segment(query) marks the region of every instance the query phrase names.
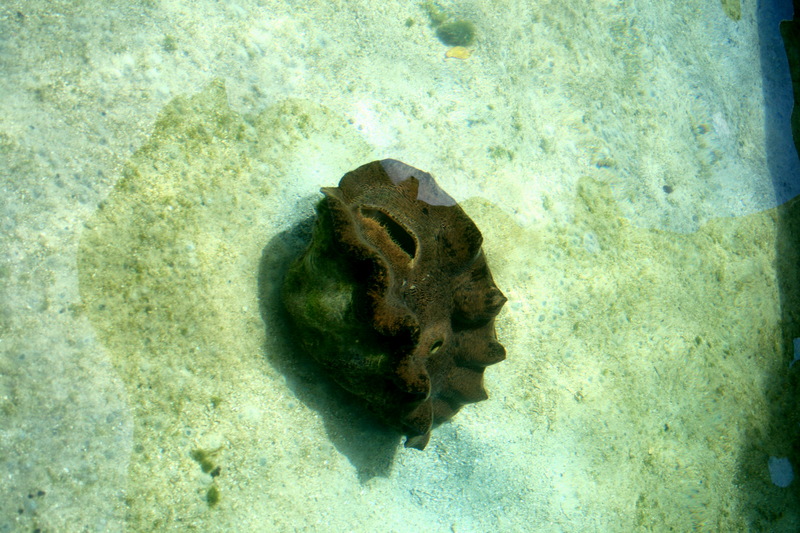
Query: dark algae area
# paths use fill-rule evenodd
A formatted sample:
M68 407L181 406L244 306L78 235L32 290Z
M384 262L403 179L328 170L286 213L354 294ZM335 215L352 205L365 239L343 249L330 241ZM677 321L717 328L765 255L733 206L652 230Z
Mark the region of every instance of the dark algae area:
M442 43L451 46L468 46L474 43L475 39L476 29L473 23L465 20L459 20L451 22L445 23L436 28L436 36Z
M450 46L467 46L471 45L475 42L476 34L476 27L471 21L464 19L458 18L449 13L442 8L435 2L426 2L421 4L421 6L427 15L431 26L435 31L436 37L444 44Z

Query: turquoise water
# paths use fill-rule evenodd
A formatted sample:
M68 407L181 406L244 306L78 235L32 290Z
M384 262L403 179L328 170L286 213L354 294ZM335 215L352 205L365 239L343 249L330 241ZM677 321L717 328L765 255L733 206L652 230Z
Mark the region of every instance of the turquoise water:
M800 169L789 126L793 92L777 23L792 16L790 6L732 2L564 2L238 2L10 2L0 8L0 167L2 171L2 341L0 345L0 531L635 531L798 531L797 424L798 253ZM320 187L334 187L345 172L384 157L398 159L430 173L477 224L495 281L508 299L495 324L508 358L485 371L487 400L465 406L451 421L435 429L424 452L409 448L298 350L276 297L288 262L304 248ZM465 20L469 35L443 37L442 25Z

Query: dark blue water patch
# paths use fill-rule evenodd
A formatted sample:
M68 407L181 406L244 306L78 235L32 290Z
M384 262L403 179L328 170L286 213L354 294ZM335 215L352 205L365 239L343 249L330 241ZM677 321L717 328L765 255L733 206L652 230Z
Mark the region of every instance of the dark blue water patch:
M779 29L780 21L793 18L792 0L760 0L757 9L760 57L763 85L765 112L766 157L771 176L777 203L779 205L800 194L800 160L793 141L790 121L794 100L793 91L788 62Z

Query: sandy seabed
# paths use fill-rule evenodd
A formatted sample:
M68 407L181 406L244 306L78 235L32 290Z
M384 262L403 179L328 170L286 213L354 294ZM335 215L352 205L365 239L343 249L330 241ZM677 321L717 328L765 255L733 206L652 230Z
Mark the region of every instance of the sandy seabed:
M447 59L425 9L417 3L329 2L297 5L275 2L10 2L0 8L0 156L2 216L0 407L0 531L500 531L797 531L797 482L781 488L770 479L769 457L797 460L798 410L792 340L799 336L797 275L800 204L787 200L800 191L785 109L764 105L780 77L780 50L752 3L566 2L440 2L441 13L474 22L477 34L469 59ZM393 157L432 173L481 228L494 279L509 299L496 324L509 358L485 372L489 400L465 407L450 423L436 429L426 451L409 450L295 351L275 297L286 262L297 252L319 191L362 163Z

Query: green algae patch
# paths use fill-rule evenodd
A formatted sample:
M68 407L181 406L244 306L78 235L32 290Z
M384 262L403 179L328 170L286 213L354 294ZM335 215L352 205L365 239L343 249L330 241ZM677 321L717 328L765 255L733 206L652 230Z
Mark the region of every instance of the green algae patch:
M739 21L741 18L741 0L720 0L722 8L724 12L731 20L735 21Z
M691 235L639 228L624 218L607 185L585 178L579 181L575 206L570 223L544 223L525 229L488 203L474 199L462 204L483 231L484 245L495 279L508 296L507 308L498 319L498 336L508 348L508 362L517 367L514 382L488 389L495 397L512 389L526 392L513 402L536 428L547 428L537 445L553 450L568 450L568 460L559 463L557 451L536 458L555 473L551 480L553 493L565 495L561 505L566 516L626 516L629 522L616 522L612 528L634 531L769 530L771 517L782 516L786 524L796 524L797 485L786 490L771 484L767 470L768 456L788 457L798 466L797 365L790 370L791 338L799 336L796 230L800 227L800 200L746 217L714 219ZM507 408L496 417L514 417Z
M473 23L465 19L455 18L449 13L444 10L435 2L428 1L419 4L428 17L431 27L435 29L436 36L440 42L448 46L468 46L474 43L476 35L476 28Z
M213 486L209 487L206 493L206 501L209 507L215 507L219 503L220 497L220 493L216 486L212 485Z
M259 314L257 278L262 250L281 225L296 224L300 217L286 201L287 189L300 187L309 152L318 152L317 164L346 168L370 157L368 147L344 120L322 106L300 99L284 100L254 116L242 116L230 108L224 86L217 81L195 96L175 98L158 116L151 138L132 156L114 190L87 223L80 242L78 261L80 290L86 314L112 358L117 373L124 382L134 414L134 446L129 471L127 527L134 531L163 530L178 518L205 531L208 506L215 506L215 524L237 524L236 510L218 504L221 489L229 502L248 488L267 492L265 475L249 484L245 478L236 479L237 490L229 488L232 471L257 472L256 455L281 432L264 406L281 404L288 393L263 353L272 347ZM311 183L303 194L314 194L318 185ZM331 155L331 145L341 146L341 151ZM281 465L279 458L267 457L272 464ZM223 454L225 469L218 477Z
M217 450L208 451L200 449L194 449L190 454L191 458L199 464L203 472L210 474L218 468L212 459Z
M444 44L450 46L468 46L474 43L476 31L474 24L465 20L456 20L456 21L445 23L436 28L436 37Z

